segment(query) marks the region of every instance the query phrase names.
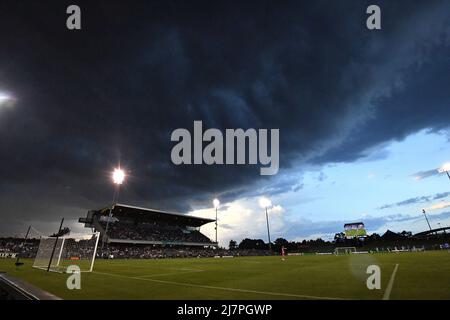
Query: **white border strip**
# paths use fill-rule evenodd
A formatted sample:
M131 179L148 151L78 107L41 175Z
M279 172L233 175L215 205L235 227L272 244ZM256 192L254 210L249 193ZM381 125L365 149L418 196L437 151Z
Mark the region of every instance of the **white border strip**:
M385 300L389 300L390 298L390 296L394 282L395 278L398 268L399 264L396 264L394 269L392 273L387 287L382 299Z

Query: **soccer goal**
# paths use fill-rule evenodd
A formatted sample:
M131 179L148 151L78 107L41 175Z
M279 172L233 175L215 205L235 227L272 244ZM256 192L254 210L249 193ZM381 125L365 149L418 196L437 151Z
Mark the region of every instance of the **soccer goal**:
M334 253L337 254L345 254L356 253L356 247L336 247Z
M54 237L41 237L37 254L34 261L33 267L40 269L64 273L69 266L75 265L79 267L81 272L92 272L94 265L100 233L95 233L83 238L65 237L56 238Z

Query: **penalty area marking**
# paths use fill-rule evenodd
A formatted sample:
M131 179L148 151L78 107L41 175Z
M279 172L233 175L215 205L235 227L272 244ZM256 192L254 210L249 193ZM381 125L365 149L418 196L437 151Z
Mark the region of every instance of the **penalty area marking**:
M396 264L394 269L392 273L388 284L385 292L382 299L385 300L389 300L395 278L398 268L399 264Z
M195 284L162 280L138 277L127 276L123 275L107 273L93 271L93 273L97 274L129 279L159 283L163 284L167 284L179 286L192 287L207 289L226 291L234 292L249 293L262 294L260 295L278 296L291 297L307 299L328 300L349 300L345 298L331 297L323 297L307 295L302 295L285 293L273 292L260 291L243 289L223 287L212 286Z

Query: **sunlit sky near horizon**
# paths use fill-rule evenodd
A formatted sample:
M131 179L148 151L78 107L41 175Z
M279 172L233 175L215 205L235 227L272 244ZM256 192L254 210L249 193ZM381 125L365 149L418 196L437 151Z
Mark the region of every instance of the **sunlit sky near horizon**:
M450 206L449 180L445 174L438 174L436 170L450 158L450 144L448 132L432 132L423 129L401 141L392 141L375 148L364 159L351 163L330 164L304 172L294 168L273 179L283 179L283 174L291 176L297 174L302 186L299 190L279 194L271 198L275 209L271 213L271 222L274 236L285 237L291 240L300 240L321 237L329 240L338 232L343 232L343 223L363 221L369 233L376 232L382 234L388 229L396 232L407 231L419 232L429 229L422 213L422 209L426 209L433 227L450 226L450 214L446 214ZM226 209L221 211L219 223L225 225L225 229L219 231L219 240L226 243L233 238L238 239L248 231L256 237L267 239L264 227L264 212L257 204L258 196L253 198L239 199L225 205ZM213 209L201 209L192 211L192 215L212 217ZM427 177L420 177L420 172L435 170L437 174ZM213 225L203 227L203 231L213 237ZM248 222L243 222L241 216L238 212L245 212ZM397 204L410 199L407 204ZM441 193L441 198L433 199ZM421 199L427 195L430 199ZM437 205L442 208L432 208Z

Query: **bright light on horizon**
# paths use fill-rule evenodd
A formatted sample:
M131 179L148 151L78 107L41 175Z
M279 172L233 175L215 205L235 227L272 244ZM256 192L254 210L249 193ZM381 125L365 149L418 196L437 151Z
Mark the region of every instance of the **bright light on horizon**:
M116 168L116 170L115 168L112 176L113 180L113 182L116 184L122 184L125 178L125 173L122 169L118 168Z
M265 197L261 197L259 200L259 204L261 207L262 208L267 208L271 206L272 206L272 204L270 200L271 199L269 199Z
M447 162L449 163L445 163L441 168L439 168L438 172L440 173L449 172L450 170L450 162Z
M220 202L217 198L213 200L213 204L215 209L217 209L219 207L220 203Z
M14 99L11 96L5 93L1 93L0 91L0 106L3 105L9 106L8 102L10 102Z

